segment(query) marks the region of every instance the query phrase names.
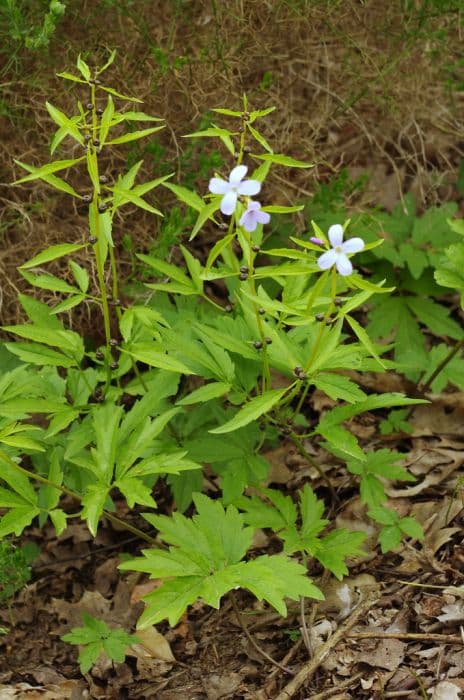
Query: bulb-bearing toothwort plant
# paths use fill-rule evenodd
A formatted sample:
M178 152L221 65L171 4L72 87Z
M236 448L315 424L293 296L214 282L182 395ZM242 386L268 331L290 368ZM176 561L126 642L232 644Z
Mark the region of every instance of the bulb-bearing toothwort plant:
M256 128L256 121L273 110L250 111L245 97L242 111L213 110L237 123L233 130L215 126L188 136L218 138L230 155L230 173L225 178L215 174L203 195L171 182L171 174L144 184L135 184L141 161L110 183L104 169L106 149L156 133L162 120L137 111L116 111L115 100L138 102L101 83L101 75L114 59L114 52L105 66L93 72L79 56L79 75L59 74L81 87L86 99L71 118L49 103L48 112L58 127L51 144L52 154L63 142L72 144L75 157L36 167L19 163L29 173L15 184L38 179L88 205L89 239L52 245L21 266L20 272L32 285L64 296L53 308L24 294L19 299L31 322L3 328L22 339L5 345L19 363L0 378L0 507L6 511L0 522L0 536L19 534L35 519L42 525L49 517L59 535L70 517L81 517L95 536L101 517L117 523L151 543L140 558L125 562L120 569L142 571L166 582L146 597L146 609L139 624L143 627L167 618L173 625L197 597L216 608L225 593L242 586L286 615L284 598L323 597L306 573L309 556L340 578L347 573L345 558L358 553L364 535L335 528L325 533L324 505L307 483L294 500L276 489L263 488L270 467L259 448L284 435L334 492L327 476L306 451L305 441L315 437L359 479L362 500L382 527L380 539L383 550L397 546L403 534L420 538L420 526L385 506L384 479L413 480L398 463L401 455L389 450L365 451L343 423L365 411L415 403L400 394L367 395L343 370L382 371L390 367L352 313L373 295L390 291L379 284L372 284L353 270L350 256L366 247L360 237L342 241L348 224L332 226L327 235L313 222L314 237L292 238L295 247L265 248L262 231L273 215L292 213L302 208L267 205L263 184L272 165L307 168L311 165L275 152ZM138 256L154 276L142 301L121 305L113 232L114 215L127 203L161 215L143 196L160 185L170 190L179 201L198 212L191 239L207 224L219 233L204 265L183 245L179 246L186 265L175 265L147 254ZM59 317L86 301L101 308L105 338L103 346L91 351L77 333L66 328ZM342 404L326 412L315 426L308 421L303 410L308 393L314 386ZM282 542L282 553L247 557L256 528L270 528ZM158 531L158 539L116 515L116 503L123 495L129 510L141 506L144 518ZM178 511L171 516L158 515L152 489L159 478L167 479ZM76 167L88 170L87 189L79 193L56 173ZM43 270L48 263L64 256L70 263L66 281ZM202 493L204 464L221 486L214 499ZM121 134L122 125L153 121L157 125ZM227 290L228 301L223 307L210 291L220 284ZM33 414L46 415L47 428L29 422ZM88 252L87 265L71 259L76 252ZM197 513L190 518L182 514L193 501ZM96 270L97 287L92 286L89 268ZM254 496L245 495L248 486L254 486Z

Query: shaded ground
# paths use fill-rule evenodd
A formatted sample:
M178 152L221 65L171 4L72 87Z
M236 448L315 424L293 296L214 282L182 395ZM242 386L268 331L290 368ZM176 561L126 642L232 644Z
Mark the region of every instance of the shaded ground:
M277 171L270 182L269 201L285 203L309 200L321 183L330 181L346 167L352 179L367 171L370 179L367 189L341 192L354 209L374 204L390 206L411 190L422 206L454 198L463 149L461 36L459 6L439 13L438 3L316 2L159 2L70 3L47 54L23 55L3 70L0 127L3 145L0 228L1 320L3 325L19 318L15 292L26 288L15 267L50 243L87 239L86 216L40 183L17 189L7 185L17 173L12 158L41 164L47 160L47 140L51 125L43 104L46 99L71 112L74 97L53 74L73 67L78 52L101 57L107 48L119 49L111 83L121 90L145 99L144 111L165 117L169 126L157 144L147 144L141 152L120 152L107 166L114 173L143 154L147 175L160 174L160 160L167 160L183 179L204 189L215 163L215 153L204 162L199 148L190 148L180 136L197 128L211 106L236 108L244 90L255 108L277 105L264 133L277 150L317 164L311 172ZM460 393L437 398L432 409L416 409L411 420L415 433L379 438L374 418L350 426L356 435L371 446L388 446L402 451L418 483L388 494L401 515L415 514L427 530L425 544L410 543L395 554L381 556L368 544L365 560L353 562L348 580L319 582L329 600L317 609L306 608L314 659L322 642L341 629L342 639L293 693L278 695L308 661L309 654L302 640L300 610L291 607L288 619L281 619L243 594L238 598L243 620L257 645L287 668L289 673L268 663L246 637L228 598L218 613L197 604L173 631L159 625L160 638L150 638L119 666L102 661L83 681L74 650L58 637L80 621L81 609L129 629L138 616L146 582L135 576L120 579L116 572L119 550L135 551L139 544L108 528L93 543L83 524L68 529L58 541L48 532L31 531L28 536L42 547L31 584L17 597L11 634L0 638L0 698L158 698L162 700L238 698L336 698L424 698L454 700L464 685L464 653L459 635L464 616L461 587L464 575L464 552L461 544L464 399ZM347 473L316 445L307 445L317 461L328 469L341 501L331 506L339 526L373 528L364 518ZM270 484L287 484L291 492L311 477L314 488L319 486L316 476L284 444L269 458L273 466ZM166 245L172 236L157 220L135 213L129 231L137 250ZM87 335L93 327L90 309L76 321ZM121 250L122 273L130 273L130 254ZM314 393L311 406L318 413L327 408ZM381 390L405 390L399 379L395 385ZM270 544L266 532L256 548ZM128 224L116 233L120 244ZM171 203L166 197L159 205L167 210ZM7 611L0 618L10 626Z

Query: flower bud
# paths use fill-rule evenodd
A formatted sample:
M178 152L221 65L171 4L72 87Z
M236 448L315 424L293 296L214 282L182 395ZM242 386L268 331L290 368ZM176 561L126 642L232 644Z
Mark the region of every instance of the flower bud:
M114 347L118 345L118 340L112 338L112 339L109 340L109 345Z
M266 312L266 310L262 307L258 309L258 313L261 315L264 315Z
M324 315L323 313L319 313L315 315L315 319L318 321L323 321L324 319Z
M334 304L338 307L340 307L343 303L343 299L339 297L336 297L334 301Z
M240 272L244 273L248 273L249 269L248 266L244 265L240 267Z
M100 140L96 138L92 140L92 144L96 147L99 147L100 145Z
M229 225L227 223L223 222L219 224L219 228L222 230L227 230Z
M232 306L229 304L227 304L224 308L225 311L229 313L232 311Z
M89 236L88 242L93 245L93 244L97 243L97 238L94 236Z
M92 110L94 106L93 103L90 102L86 104L86 109L88 110Z
M97 360L103 360L104 358L104 353L101 351L96 351L95 356Z
M92 200L92 195L88 194L84 195L83 194L82 201L85 203L90 203Z
M268 345L272 344L272 339L270 337L266 337L265 340L266 344Z
M108 182L108 177L105 175L100 175L99 179L100 183L105 184Z
M99 213L103 213L107 210L109 205L103 202L101 202L100 204L99 202L98 209Z
M242 281L246 281L248 278L248 274L246 272L242 272L241 274L240 272L239 279Z
M252 251L257 253L261 251L260 246L256 245L253 245L252 247Z
M256 340L253 344L254 348L258 350L262 348L263 346L263 345L262 341Z
M119 363L116 361L115 361L110 364L110 368L113 370L115 370L119 368Z
M97 115L101 116L103 114L104 110L101 108L97 108L96 111Z

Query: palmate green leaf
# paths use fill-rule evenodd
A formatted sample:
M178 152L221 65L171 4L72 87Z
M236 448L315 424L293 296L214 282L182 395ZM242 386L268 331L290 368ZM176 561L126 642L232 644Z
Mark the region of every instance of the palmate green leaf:
M115 145L119 144L128 143L151 135L165 128L163 124L162 126L148 128L146 129L128 133L116 138L106 142L106 145Z
M398 525L390 525L383 527L379 535L379 541L381 548L382 553L386 553L395 549L400 545L401 541L401 531Z
M29 269L57 259L81 249L85 247L85 245L79 244L58 244L49 247L20 266L19 269Z
M253 398L243 407L236 413L234 417L221 426L208 431L214 434L221 434L234 431L250 423L269 411L280 401L288 390L288 388L271 390Z
M144 628L167 617L171 625L175 624L190 604L200 597L209 605L217 608L221 597L230 590L240 586L247 588L261 600L266 599L282 614L286 614L284 598L289 597L297 600L300 595L311 596L321 600L322 595L307 577L306 569L286 556L260 557L250 562L242 561L252 541L253 529L244 527L243 518L234 507L230 506L225 510L219 501L214 501L201 494L196 494L194 498L198 513L191 519L177 513L171 517L146 514L146 519L158 529L160 538L171 545L169 552L157 550L143 550L144 557L121 564L119 569L145 571L153 578L169 578L162 586L145 597L146 609L139 621L139 627Z
M142 479L128 476L117 480L113 485L119 489L126 499L127 503L130 508L134 508L136 502L147 507L156 508L156 503L151 494L151 489L143 483Z
M387 499L384 487L382 483L374 474L367 473L360 479L360 493L361 501L371 508L374 508L382 505Z
M60 178L53 174L40 175L40 178L42 180L56 189L62 191L75 197L80 199L83 197L75 191L69 184ZM39 169L24 163L20 161L15 161L24 169L30 173L35 174Z
M464 335L464 331L461 325L449 317L451 311L444 306L435 302L431 299L416 296L406 297L406 302L411 310L425 326L429 328L432 333L440 336L444 335L457 340L461 339Z
M27 169L31 168L30 174L21 178L12 184L16 185L37 179L44 179L44 176L50 175L61 170L67 169L84 160L85 156L76 159L56 161L37 168L29 165ZM27 167L16 159L14 162L24 168Z
M235 500L235 505L242 510L245 522L253 528L269 528L277 533L282 530L287 526L287 522L282 513L275 506L265 502L263 499L256 496L249 497L245 496L241 496Z
M49 512L49 516L52 522L55 529L56 535L59 536L66 529L67 525L67 515L63 510L59 509L54 509Z
M320 540L315 556L320 563L340 580L349 573L345 561L348 557L359 556L366 553L360 548L366 538L366 534L362 532L353 532L343 529L333 530Z
M8 490L0 486L0 508L28 507L32 504L29 503L18 494Z
M40 509L31 505L14 507L5 514L0 520L0 538L13 533L18 537L22 534L23 530L31 524L34 518L40 514Z
M21 496L28 505L35 507L37 504L37 494L29 479L25 474L20 472L12 465L10 460L6 454L0 449L0 479L7 484L14 491Z

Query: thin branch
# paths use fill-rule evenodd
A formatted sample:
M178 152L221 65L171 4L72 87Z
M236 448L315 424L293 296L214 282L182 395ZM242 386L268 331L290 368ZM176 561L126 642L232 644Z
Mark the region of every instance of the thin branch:
M255 650L267 660L284 672L294 677L295 673L274 659L261 648L254 639L243 621L233 591L230 591L230 597L235 615L240 626L248 640Z

